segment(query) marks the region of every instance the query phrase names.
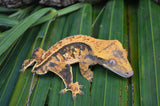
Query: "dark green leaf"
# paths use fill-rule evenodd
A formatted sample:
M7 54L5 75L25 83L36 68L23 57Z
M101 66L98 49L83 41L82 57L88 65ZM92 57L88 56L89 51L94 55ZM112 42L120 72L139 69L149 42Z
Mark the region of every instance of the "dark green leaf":
M0 96L0 105L7 105L9 104L8 100L9 101L11 97L14 90L15 84L16 86L16 82L18 79L18 77L20 73L19 71L21 67L21 65L27 54L29 50L32 45L33 40L34 41L36 34L33 33L36 33L38 29L35 28L34 30L27 31L24 36L20 39L19 40L17 44L12 52L3 66L0 71L2 73L0 74L2 79L3 79L5 80L1 82L2 84L2 86L0 90L1 95Z
M160 77L159 78L160 73L159 71L160 69L160 63L159 59L160 55L160 51L159 47L160 43L160 39L159 34L160 36L160 29L159 31L160 25L159 23L160 19L160 10L159 6L150 0L146 0L148 1L140 1L139 5L138 14L138 36L139 50L139 64L140 82L140 91L141 105L148 106L152 105L156 106L160 105L160 81L159 83Z
M136 106L139 106L140 104L140 97L139 82L139 72L138 68L139 70L138 63L138 22L137 24L138 18L138 13L137 15L138 8L137 10L138 5L134 5L130 4L128 8L128 14L129 28L128 26L129 30L129 43L130 47L129 50L130 50L129 54L132 67L134 71L134 76L132 78L132 85L130 85L132 88L130 92L129 92L130 94L129 97L130 95L129 100L130 104L132 104Z

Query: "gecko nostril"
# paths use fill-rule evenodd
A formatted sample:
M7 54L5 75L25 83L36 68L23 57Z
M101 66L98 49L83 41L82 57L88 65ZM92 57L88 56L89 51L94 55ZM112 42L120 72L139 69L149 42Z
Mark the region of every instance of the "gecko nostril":
M132 76L133 75L133 71L129 72L126 72L126 76L127 78Z

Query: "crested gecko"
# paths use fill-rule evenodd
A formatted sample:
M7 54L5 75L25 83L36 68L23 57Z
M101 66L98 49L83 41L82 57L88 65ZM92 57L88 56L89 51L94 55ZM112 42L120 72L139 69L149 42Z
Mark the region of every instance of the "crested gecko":
M132 76L133 75L133 71L131 66L127 58L128 53L124 48L123 50L122 44L117 40L106 40L96 39L92 37L88 36L81 35L77 35L75 36L71 36L64 39L60 41L54 45L46 51L40 48L35 49L35 50L32 54L31 58L24 61L22 70L20 71L25 71L29 66L33 66L32 72L34 72L38 74L39 75L43 75L50 71L56 74L62 79L64 83L66 88L61 90L60 93L64 93L71 90L73 99L75 99L77 94L85 94L79 89L83 87L83 86L78 84L78 82L73 83L73 79L72 70L71 64L78 63L79 63L80 71L83 77L87 79L90 83L91 81L92 83L93 73L88 66L98 64L106 68L123 77L127 78Z

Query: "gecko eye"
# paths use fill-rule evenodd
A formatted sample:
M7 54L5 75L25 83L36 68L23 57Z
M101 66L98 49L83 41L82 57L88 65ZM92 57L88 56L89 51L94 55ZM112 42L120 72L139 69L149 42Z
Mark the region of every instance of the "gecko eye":
M112 59L110 60L109 61L109 65L112 66L116 65L116 61Z

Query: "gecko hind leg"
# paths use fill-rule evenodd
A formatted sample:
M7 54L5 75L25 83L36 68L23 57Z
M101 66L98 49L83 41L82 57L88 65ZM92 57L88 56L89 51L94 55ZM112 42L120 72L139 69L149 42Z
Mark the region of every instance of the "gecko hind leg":
M36 63L40 62L41 60L42 55L46 52L44 50L40 48L36 48L32 54L31 58L26 60L23 62L21 71L25 71L29 66L32 66Z
M84 95L84 92L79 89L83 87L83 85L79 85L79 83L77 82L73 83L71 83L68 88L67 86L66 88L61 90L60 93L62 94L68 91L71 91L72 93L72 97L74 101L76 98L76 96L77 94Z
M89 68L90 64L88 64L85 62L81 62L79 63L80 71L81 73L84 78L85 78L90 82L92 82L93 74L93 73Z
M64 65L66 66L60 69L62 70L59 69L60 66L55 67L56 66L53 65L48 66L51 67L48 69L55 73L61 78L63 79L64 83L66 88L63 89L59 92L62 94L68 91L71 91L72 93L73 100L75 100L77 94L83 95L84 93L79 89L83 87L83 85L79 85L78 82L74 83L73 82L72 67L71 66L67 64L68 65ZM55 66L53 67L51 66Z

